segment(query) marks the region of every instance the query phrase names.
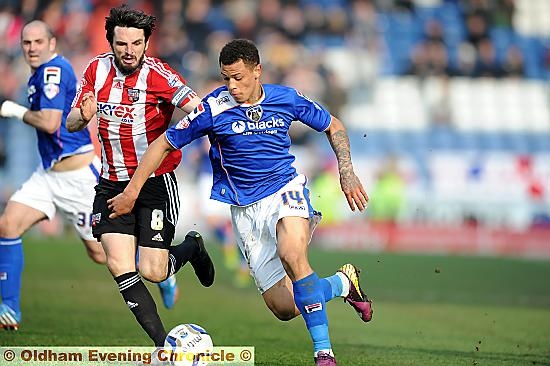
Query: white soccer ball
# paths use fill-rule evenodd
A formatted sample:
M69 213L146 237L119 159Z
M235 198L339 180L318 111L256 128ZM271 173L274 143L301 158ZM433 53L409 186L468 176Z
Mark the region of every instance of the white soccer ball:
M195 324L181 324L171 329L166 338L164 345L166 356L170 361L171 365L178 366L202 366L208 364L209 355L213 350L213 343L211 337L204 328ZM200 354L208 356L200 357Z

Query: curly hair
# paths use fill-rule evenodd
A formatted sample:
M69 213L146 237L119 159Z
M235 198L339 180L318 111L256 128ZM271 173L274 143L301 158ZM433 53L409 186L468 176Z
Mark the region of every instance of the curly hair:
M231 65L241 59L245 64L253 67L260 64L259 52L256 46L252 41L245 39L236 39L227 43L222 49L219 56L219 65Z
M105 18L105 23L106 37L109 43L112 44L114 37L114 30L116 26L123 27L130 27L139 29L143 29L146 43L155 28L156 17L145 13L143 11L129 8L126 4L122 5L122 6L110 9L109 16Z

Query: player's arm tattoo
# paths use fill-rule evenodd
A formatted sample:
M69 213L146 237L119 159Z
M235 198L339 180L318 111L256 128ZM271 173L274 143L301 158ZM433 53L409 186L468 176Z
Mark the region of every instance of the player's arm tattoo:
M343 190L350 189L352 188L357 178L354 173L353 167L351 159L350 146L349 138L345 130L339 130L331 134L327 134L328 139L335 154L337 159L341 182Z
M336 160L338 160L338 168L341 176L348 176L353 173L353 167L351 163L351 156L350 149L349 140L348 136L345 131L340 130L328 136L328 139L333 150L336 155Z

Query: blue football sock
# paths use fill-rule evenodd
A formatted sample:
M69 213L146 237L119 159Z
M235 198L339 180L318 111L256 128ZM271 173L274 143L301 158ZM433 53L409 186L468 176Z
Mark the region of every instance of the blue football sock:
M0 238L0 293L2 297L2 302L7 305L17 313L20 313L20 303L21 281L23 266L23 250L21 238Z
M323 290L325 302L332 300L333 298L341 296L343 291L343 284L340 276L334 273L334 275L327 277L319 279Z
M222 245L226 243L227 233L226 235L226 230L224 226L219 225L214 228L214 235L217 241Z
M296 305L300 311L313 341L314 348L314 352L321 350L331 350L331 346L328 329L328 321L325 307L325 303L323 289L317 274L315 272L310 275L293 283L294 299Z

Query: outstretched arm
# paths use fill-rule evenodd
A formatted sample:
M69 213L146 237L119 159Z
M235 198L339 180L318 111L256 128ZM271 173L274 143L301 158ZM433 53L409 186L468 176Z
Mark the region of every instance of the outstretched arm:
M62 111L55 109L45 109L34 111L29 110L27 107L20 105L10 100L5 100L0 96L0 117L16 118L19 119L35 128L51 134L55 132L60 126L62 118Z
M159 166L166 155L175 149L168 142L165 134L162 134L148 147L130 181L122 193L113 198L108 200L109 208L114 212L108 217L113 218L129 213L132 209L141 189L146 181Z
M351 157L349 139L345 128L341 121L332 115L330 126L325 132L337 159L340 178L340 183L349 205L353 212L356 206L362 212L365 208L369 199L359 179L354 172Z

